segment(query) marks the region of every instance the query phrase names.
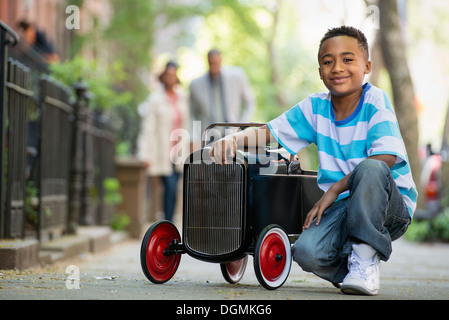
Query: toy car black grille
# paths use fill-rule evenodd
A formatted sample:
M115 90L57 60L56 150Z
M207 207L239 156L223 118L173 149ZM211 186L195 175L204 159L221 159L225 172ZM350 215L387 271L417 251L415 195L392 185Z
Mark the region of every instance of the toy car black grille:
M186 197L186 211L184 219L186 226L185 244L193 251L208 255L222 255L230 253L238 249L242 245L244 199L243 195L244 187L242 166L236 163L224 166L201 163L199 164L190 164L187 169Z

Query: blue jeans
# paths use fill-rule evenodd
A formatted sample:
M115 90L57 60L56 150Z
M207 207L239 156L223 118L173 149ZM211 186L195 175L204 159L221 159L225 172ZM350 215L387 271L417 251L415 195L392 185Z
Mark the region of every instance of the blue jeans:
M359 164L348 179L349 197L336 202L324 212L319 225L311 224L310 228L304 231L292 247L292 257L301 267L304 271L311 272L324 279L335 283L342 281L348 272L347 267L347 259L352 250L352 243L365 243L377 250L381 260L387 261L392 251L391 242L403 235L411 222L411 218L398 188L387 165L382 161L367 159Z
M178 182L180 174L173 169L173 173L169 176L162 176L162 180L164 187L163 202L165 217L166 220L173 221L173 218L176 205L177 196Z

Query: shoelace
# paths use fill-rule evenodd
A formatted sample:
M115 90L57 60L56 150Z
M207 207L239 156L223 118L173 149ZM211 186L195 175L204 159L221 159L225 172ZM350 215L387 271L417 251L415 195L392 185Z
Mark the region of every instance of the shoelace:
M357 273L359 276L365 280L368 280L368 277L374 272L375 264L374 259L371 259L363 262L351 255L348 261L348 267L350 271L351 274Z

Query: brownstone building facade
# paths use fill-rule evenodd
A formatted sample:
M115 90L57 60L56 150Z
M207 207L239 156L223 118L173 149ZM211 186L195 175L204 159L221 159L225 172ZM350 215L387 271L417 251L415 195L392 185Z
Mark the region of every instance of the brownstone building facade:
M73 30L67 29L65 25L66 20L69 14L66 14L67 1L63 0L0 0L0 19L23 37L23 34L19 25L19 21L26 21L34 25L39 31L43 33L48 41L52 46L61 59L67 58L69 54L69 49L73 34Z

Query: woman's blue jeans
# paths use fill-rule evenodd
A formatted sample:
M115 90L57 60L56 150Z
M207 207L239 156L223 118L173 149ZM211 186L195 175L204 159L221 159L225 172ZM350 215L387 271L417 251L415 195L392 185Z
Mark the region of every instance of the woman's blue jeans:
M165 217L166 220L173 221L174 217L174 213L176 205L177 196L178 184L180 173L176 172L173 167L173 173L169 176L162 176L162 180L164 188L163 202Z
M349 197L336 202L324 212L319 225L317 227L313 221L310 228L304 231L292 247L292 257L301 267L304 271L311 272L322 278L335 283L342 282L347 273L347 259L352 250L352 243L365 243L377 250L381 260L387 261L392 251L391 242L403 235L412 220L398 188L388 167L384 162L372 159L368 159L361 162L354 170L347 182L350 193Z

